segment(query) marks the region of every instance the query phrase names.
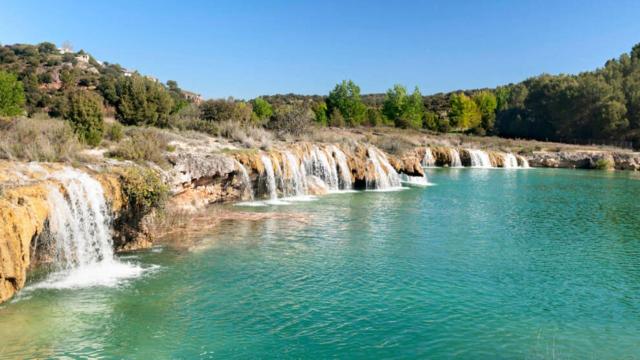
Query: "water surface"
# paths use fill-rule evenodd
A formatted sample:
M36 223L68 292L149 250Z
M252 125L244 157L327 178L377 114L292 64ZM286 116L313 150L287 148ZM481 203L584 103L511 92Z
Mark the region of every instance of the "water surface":
M116 286L75 289L38 289L38 277L16 300L0 308L0 358L62 357L148 358L462 358L487 359L506 358L610 359L640 358L640 183L632 174L559 170L429 169L429 178L436 186L393 192L363 192L329 195L312 202L301 202L280 206L246 208L242 211L304 213L305 220L230 221L204 239L198 250L186 252L166 248L126 255L121 261L135 263L148 270L139 278L122 281Z

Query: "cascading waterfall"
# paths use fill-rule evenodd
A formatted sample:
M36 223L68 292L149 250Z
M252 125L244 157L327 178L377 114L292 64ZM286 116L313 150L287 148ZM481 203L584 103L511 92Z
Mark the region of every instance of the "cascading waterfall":
M298 160L289 150L284 152L283 160L284 166L288 169L291 179L291 189L284 192L288 195L299 196L305 195L307 190L307 186L306 173L302 170L305 170L298 164Z
M311 151L310 155L305 162L305 167L308 175L313 175L318 177L325 182L329 190L339 190L339 182L335 164L331 165L330 161L325 152L314 146Z
M367 189L379 189L377 190L396 188L401 186L401 181L400 177L393 167L389 163L385 155L374 148L370 147L367 151L369 160L373 165L376 177L373 179L367 179Z
M422 166L425 167L431 167L435 166L436 162L436 160L430 148L426 148L424 157L422 161Z
M69 168L52 175L53 179L58 180L63 186L65 195L56 187L52 185L50 189L48 201L52 210L49 220L50 231L55 235L56 265L66 269L85 266L101 261L113 261L113 246L110 228L111 220L100 183L84 173Z
M254 198L252 185L247 171L245 167L238 161L236 161L236 166L238 167L245 190L244 191L249 193L250 194L250 198L253 199Z
M352 188L352 180L351 171L348 165L347 159L345 154L341 150L335 146L331 146L330 149L332 153L335 158L338 169L339 174L340 188L343 189L348 190Z
M400 175L401 179L401 183L411 186L415 186L422 187L431 186L426 175L422 176L411 176L404 174Z
M276 179L273 164L271 160L268 156L262 156L261 159L263 166L265 170L264 174L268 193L270 199L273 200L277 199L277 192Z
M492 164L488 154L486 152L481 150L470 149L466 151L468 151L470 155L471 161L471 167L480 168L493 168Z
M450 151L451 160L450 167L455 168L462 167L462 164L460 156L458 150L451 148Z
M503 159L503 167L506 168L518 168L518 162L516 156L510 153L505 153Z
M54 251L55 266L58 271L54 273L44 282L34 285L35 288L69 288L89 286L114 286L119 279L138 276L143 270L137 266L120 262L114 258L111 228L112 218L109 211L101 184L87 174L71 168L66 168L49 176L57 185L50 185L48 200L51 211L48 219L50 248Z
M530 167L529 163L527 159L523 157L520 157L522 164L521 163L521 168L526 168L526 169L530 168Z

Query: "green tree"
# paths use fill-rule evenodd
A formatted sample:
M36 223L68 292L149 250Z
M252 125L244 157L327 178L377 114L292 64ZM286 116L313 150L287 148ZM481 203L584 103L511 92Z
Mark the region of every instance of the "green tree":
M436 113L432 111L426 111L424 115L424 118L423 127L430 130L434 130L434 131L438 130L438 117Z
M233 99L211 99L203 102L200 106L200 118L204 120L217 122L230 120L233 118L234 114L235 105Z
M367 117L366 115L367 120L366 123L368 126L375 127L379 126L384 125L384 119L381 111L375 108L368 108L367 111Z
M394 122L396 127L407 128L422 128L424 109L424 105L422 100L422 96L417 86L413 93L409 96L405 87L401 85L397 84L393 88L388 90L383 105L383 112L386 117Z
M252 101L253 111L259 120L262 121L269 119L273 114L273 109L270 103L265 100L261 98L257 98Z
M21 82L17 80L15 75L0 70L0 116L14 116L22 114L24 110L25 100L25 93Z
M312 108L313 111L315 116L315 121L322 126L326 126L328 125L328 121L327 108L326 102L322 101L321 102L315 103L314 104Z
M360 95L360 89L352 80L343 80L341 83L336 85L334 89L330 92L326 102L328 111L332 116L337 108L347 126L354 126L360 125L364 120L366 115L366 107L362 102Z
M100 96L86 90L76 90L69 93L67 109L63 117L70 122L74 130L82 141L91 146L96 146L100 144L104 130L102 110L102 100Z
M345 119L341 112L338 108L334 108L330 114L330 115L328 119L328 125L334 127L344 127L345 125Z
M480 126L487 132L492 132L494 127L496 116L497 101L496 97L492 92L486 91L480 91L473 96L473 99L476 104L479 111L481 115L481 122Z
M475 102L463 93L459 93L455 94L452 94L450 100L450 106L451 108L449 116L451 120L451 124L450 125L461 130L466 130L478 127L481 123L481 114Z
M116 110L116 117L123 123L127 125L140 125L167 126L169 118L174 106L174 102L171 96L164 86L154 81L140 76L135 75L130 77L123 77L119 78L116 84L116 93L117 97Z

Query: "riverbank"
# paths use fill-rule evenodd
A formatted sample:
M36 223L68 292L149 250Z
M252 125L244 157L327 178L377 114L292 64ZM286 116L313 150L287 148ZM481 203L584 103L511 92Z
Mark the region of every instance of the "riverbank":
M8 299L24 286L29 271L40 264L62 262L59 266L78 266L73 250L61 258L56 243L61 235L52 228L52 214L60 211L52 201L52 188L62 196L57 200L72 209L79 203L92 201L88 190L78 190L77 186L99 186L101 201L108 210L105 227L109 238L106 243L118 250L132 250L150 247L156 241L181 233L187 238L217 224L220 220L245 217L259 220L260 216L227 211L198 219L198 212L213 204L244 202L253 206L261 206L346 190L388 190L401 187L403 181L428 183L424 169L432 166L519 169L537 167L639 170L640 154L619 149L551 144L543 147L540 143L499 139L495 143L482 138L449 135L441 137L422 132L400 131L393 129L320 129L305 137L293 139L279 139L259 148L247 148L247 142L212 137L201 134L154 130L164 137L167 143L155 161L131 161L104 156L114 149L105 148L85 151L83 163L61 163L0 161L0 302ZM163 195L157 187L163 187L167 198L160 209L155 208ZM89 217L99 215L103 209L83 209ZM73 214L63 222L75 231ZM78 184L78 178L83 176L98 183ZM128 169L143 169L132 181ZM83 234L70 234L68 241L79 241ZM108 255L101 248L96 261ZM151 181L150 174L157 174L158 180ZM103 224L81 224L78 228ZM118 146L134 140L124 139ZM74 190L78 199L71 198Z

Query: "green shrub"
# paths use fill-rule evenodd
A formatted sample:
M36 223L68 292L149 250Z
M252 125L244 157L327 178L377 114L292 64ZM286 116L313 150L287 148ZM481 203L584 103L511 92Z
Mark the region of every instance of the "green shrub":
M102 113L102 99L97 95L85 90L78 90L70 93L68 97L68 105L63 117L70 121L74 130L82 141L91 146L95 146L99 145L102 139L104 128Z
M25 94L22 83L18 81L15 75L5 72L0 70L0 116L14 116L22 114L24 112L25 98Z
M109 124L106 129L105 136L108 140L115 142L119 142L123 138L124 134L124 128L120 123L116 122Z
M614 168L614 165L612 161L608 159L603 158L596 160L595 168L599 170L609 170Z
M162 181L159 175L152 170L147 168L132 167L125 170L121 175L123 192L128 204L137 216L141 217L156 208L162 208L168 196L168 187Z

